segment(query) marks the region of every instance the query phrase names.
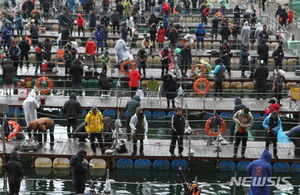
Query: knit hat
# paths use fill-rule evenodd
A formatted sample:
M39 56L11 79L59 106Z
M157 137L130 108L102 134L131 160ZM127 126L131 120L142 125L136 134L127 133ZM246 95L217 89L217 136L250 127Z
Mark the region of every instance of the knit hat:
M97 106L93 105L91 108L91 110L97 110Z

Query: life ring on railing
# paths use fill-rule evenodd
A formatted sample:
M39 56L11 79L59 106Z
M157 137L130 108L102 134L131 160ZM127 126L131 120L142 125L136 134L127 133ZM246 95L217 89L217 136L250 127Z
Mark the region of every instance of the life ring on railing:
M226 122L223 118L219 117L221 120L221 126L218 132L215 132L211 131L210 127L211 123L214 118L215 117L211 117L206 121L205 125L205 129L204 133L210 136L216 136L219 134L217 133L223 134L225 132L226 126Z
M36 87L39 89L40 93L45 94L50 93L52 88L53 88L53 84L52 80L47 77L40 77L36 82ZM48 86L48 88L46 89L41 89L40 84L43 82L47 82Z
M206 73L206 67L204 65L200 64L195 64L197 65L192 66L191 71L193 77L198 77L196 78L203 77L204 77ZM196 69L197 68L201 69L201 74L196 75L195 73L194 75L194 73Z
M11 120L10 121L9 119L8 124L14 128L14 130L8 135L9 136L4 139L8 140L14 138L18 133L22 131L22 129L20 125L16 122Z
M210 82L205 78L199 78L194 82L193 87L194 91L199 95L203 95L208 93L210 90ZM199 90L198 87L199 83L201 83L201 82L205 83L206 87L204 91Z
M122 62L120 66L120 70L126 75L130 74L128 73L130 72L126 70L125 69L125 65L128 65L129 63L129 67L128 70L131 69L135 69L136 68L136 64L132 61L128 60L126 60Z

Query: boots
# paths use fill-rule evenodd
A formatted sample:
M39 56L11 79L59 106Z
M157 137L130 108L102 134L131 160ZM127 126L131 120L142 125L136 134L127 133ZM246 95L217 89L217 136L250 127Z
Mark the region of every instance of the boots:
M242 147L241 156L241 158L245 158L245 150L247 149Z
M176 108L175 103L174 99L173 101L172 99L172 108Z
M170 102L171 101L167 100L167 108L171 107L170 106Z
M237 157L238 147L234 147L234 151L233 158L236 158Z
M277 148L274 148L273 150L273 154L275 159L278 159L277 150Z

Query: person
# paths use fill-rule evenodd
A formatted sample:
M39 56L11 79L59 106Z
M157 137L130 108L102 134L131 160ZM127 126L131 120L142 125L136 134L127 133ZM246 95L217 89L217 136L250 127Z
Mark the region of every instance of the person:
M210 12L210 7L208 6L207 5L201 13L201 19L202 23L206 25L207 27L207 23Z
M284 57L284 53L283 49L281 45L280 45L273 51L272 55L273 59L274 57L275 67L277 70L282 69L283 62L282 64L282 62Z
M215 91L214 98L216 101L216 98L219 94L220 98L221 101L222 99L222 83L225 77L224 74L225 70L226 72L226 68L223 64L222 59L218 58L215 62L216 66L214 70L210 71L210 73L215 75L215 80L214 78L215 84ZM218 93L219 92L221 93Z
M300 138L299 140L300 134L300 125L298 125L294 127L287 132L285 132L288 137L289 138L285 138L288 139L293 142L294 146L295 146L294 151L294 157L296 158L300 158Z
M67 48L65 48L65 53L64 51L63 59L65 63L65 76L69 76L68 75L70 71L70 68L72 64L73 60L73 56L69 49Z
M287 20L288 24L288 28L291 29L294 19L294 15L292 10L289 10L288 13L288 22Z
M263 25L263 30L258 34L260 41L259 45L258 46L261 44L262 44L262 40L263 40L267 41L269 38L269 34L267 28L268 28L267 25Z
M76 95L73 91L70 95L69 100L65 102L62 108L62 111L64 115L67 119L67 134L69 139L72 138L73 138L73 134L77 126L77 121L78 117L82 115L82 109L80 103L77 101L76 96ZM70 130L71 128L72 126L72 131Z
M177 82L175 78L170 74L167 74L163 76L163 90L167 99L167 108L170 108L170 101L172 101L172 108L176 108L175 105L175 100L174 100L177 96L177 92L176 94L177 88Z
M174 51L177 46L177 44L179 36L178 30L175 28L171 28L171 29L168 35L169 37L169 42L170 40L169 45L169 46L172 51Z
M159 23L159 19L156 17L154 13L152 13L148 20L148 25L150 26L154 24L157 25Z
M49 128L50 140L50 150L53 150L54 148L54 133L55 123L52 119L48 118L37 118L39 119L29 122L27 129L29 131L37 132L38 136L38 143L37 147L40 148L43 146L45 146L47 138L47 131ZM42 144L42 135L44 135L44 144Z
M95 54L97 50L97 46L95 42L90 38L89 38L86 44L85 53L88 55L93 55Z
M102 66L102 73L103 71L106 75L107 73L107 71L110 67L110 60L109 53L110 52L106 51L101 55L100 59L100 63ZM112 72L113 74L113 69Z
M144 36L146 37L142 40L141 45L142 47L146 49L147 48L151 49L150 50L150 54L152 52L152 48L153 44L152 46L152 41L151 41L149 36Z
M247 46L243 46L240 54L240 60L241 70L242 68L241 72L241 76L242 78L246 78L245 72L247 68L248 70L249 68L249 63L250 65L248 57L250 56L249 49L249 47Z
M256 40L256 44L257 46L261 44L261 40L259 35L261 35L259 34L263 31L263 27L261 23L260 22L256 24L256 28L255 32L254 37Z
M199 42L203 43L202 44L202 49L204 52L204 39L206 32L204 28L203 29L203 25L202 23L198 23L198 27L196 31L195 30L195 35L197 39L197 49L201 48L199 46Z
M119 39L116 43L114 48L116 51L116 60L117 64L119 64L123 61L126 60L133 60L133 56L130 52L130 47L127 46L125 41L123 39Z
M77 17L76 23L78 27L78 36L80 36L80 31L82 31L83 35L84 38L85 36L84 27L85 23L84 18L83 20L82 14L78 14Z
M23 33L24 27L23 18L21 14L19 13L21 12L17 12L16 15L15 19L14 17L14 23L16 24L15 27L16 31L17 29L17 34L20 35L24 34Z
M129 80L129 86L131 90L131 97L135 97L134 96L136 93L137 89L139 85L139 80L142 78L140 74L136 69L132 69L132 71L130 71L129 78L130 82Z
M250 177L251 175L251 185L249 194L252 195L260 195L258 194L265 195L269 195L270 193L270 186L268 180L272 175L272 166L270 162L272 156L269 151L265 149L259 159L252 162L247 166L247 172ZM259 184L261 184L262 185L257 185L260 180ZM263 184L262 181L265 181Z
M187 76L186 73L187 75L187 70L190 66L192 63L191 47L192 46L188 45L186 46L182 49L181 49L180 53L179 53L181 57L181 61L180 66L182 77L186 77Z
M82 84L83 70L82 63L79 59L75 59L72 64L69 71L70 74L72 79L72 85L73 93L75 89L79 89L79 94L81 97L82 93ZM76 94L76 91L75 92Z
M38 31L38 27L35 25L34 20L31 20L30 31L30 38L32 39L32 43L35 47L38 43L39 34Z
M131 16L126 20L129 32L129 36L132 37L133 35L133 30L136 28L133 17Z
M72 35L69 30L69 29L66 25L62 25L62 28L60 32L61 36L61 38L59 44L60 48L65 46L67 43L70 37L70 35Z
M141 74L141 69L143 69L143 78L146 78L146 69L147 65L146 65L148 57L148 56L147 52L146 52L144 47L142 47L138 52L137 54L139 65L138 67L140 76L142 73Z
M20 57L20 61L21 67L21 69L23 64L23 60L25 57L27 69L29 68L29 56L30 46L27 39L26 40L24 35L22 38L22 40L19 44L19 47L21 51Z
M87 181L87 174L90 167L90 165L85 162L84 159L86 158L87 154L87 153L84 149L80 149L77 153L76 155L72 156L70 160L70 164L72 172L72 182L73 186L75 189L75 193L78 194L83 194L85 190L85 185Z
M284 26L286 28L287 21L288 17L288 15L285 9L286 8L283 8L281 14L279 16L279 24L283 27Z
M242 158L245 158L245 153L247 144L247 140L251 137L250 128L252 127L253 123L253 117L248 107L245 108L240 110L235 113L233 117L233 120L236 125L235 126L235 136L234 151L233 158L236 158L237 156L238 148L240 144L241 140L242 142L241 155Z
M123 16L124 6L123 7L123 2L122 1L118 1L117 5L116 6L116 11L118 11L121 16Z
M212 24L212 38L215 39L217 38L218 32L218 28L219 22L217 17L213 17L212 22L211 20Z
M3 83L4 94L9 95L13 95L14 85L13 86L13 81L14 71L15 73L12 63L13 62L9 59L4 59L3 64L4 64L3 69L3 73L2 77Z
M173 59L171 53L172 55L171 49L167 46L166 46L160 51L159 55L161 58L162 69L161 76L162 78L164 75L164 73L168 74L169 64L172 63L173 63Z
M16 151L12 151L10 155L9 161L7 162L6 167L8 179L9 187L9 193L12 195L18 195L20 190L20 187L22 179L24 172L22 164L20 162L20 157L18 152Z
M224 66L225 64L225 67L228 72L228 75L230 79L231 77L231 58L233 55L228 48L228 46L224 46L226 45L222 46L222 49L220 53L220 57L222 60Z
M127 140L128 142L131 141L132 138L131 133L130 125L129 125L131 118L135 113L137 107L141 106L140 102L141 102L140 96L136 95L129 101L128 101L125 107L127 113L126 116L126 126Z
M113 34L119 34L120 18L120 13L116 10L112 13L111 18L111 19L113 30Z
M284 71L280 69L280 70L277 71L273 80L273 84L272 91L273 97L276 97L278 103L280 104L280 102L282 98L282 94L283 84L285 81L285 71Z
M88 134L90 138L91 146L93 153L94 156L96 156L96 148L95 139L97 138L102 155L106 154L105 153L105 151L103 147L103 142L102 133L101 133L104 127L103 121L103 117L102 113L98 110L96 106L95 105L91 107L91 109L86 116L85 120L86 124L86 131Z
M94 11L90 11L92 12L89 14L89 26L90 32L93 32L95 30L96 24L96 15Z
M42 72L41 68L43 59L43 53L42 44L40 41L37 45L37 47L35 49L35 54L36 54L35 56L36 60L35 58L36 62L35 72L36 76L39 68L41 73L42 73Z
M5 50L5 48L6 46L8 50L11 47L12 43L12 33L8 26L9 24L5 22L1 29L2 33L1 34L1 38L3 42L4 46L3 46Z
M271 142L273 145L273 155L275 159L278 159L277 150L277 138L279 129L281 132L282 130L282 125L281 120L276 111L273 111L265 118L262 124L262 125L266 131L266 144L265 146L267 150L269 150L269 146Z
M153 48L155 48L155 44L157 32L156 25L157 24L153 23L150 28L149 30L150 38L151 41L153 45Z
M102 25L100 25L102 24L98 25L94 34L95 36L95 38L97 42L97 51L98 53L98 49L101 48L101 52L102 54L104 49L105 43L104 45L106 37L105 34L105 30L104 30Z
M106 30L107 29L108 29L109 22L109 18L105 15L101 18L100 23L100 24L104 26Z
M269 75L268 69L265 65L263 61L261 61L260 66L256 68L254 72L253 77L256 83L257 92L257 96L256 98L258 101L261 97L264 99L266 98L266 94L265 94L267 90L267 79Z
M274 97L273 97L268 101L269 105L268 107L265 107L265 114L269 114L268 115L273 112L275 111L276 112L279 114L280 112L280 105L281 104L277 103L277 99Z
M78 146L84 145L85 141L86 143L86 138L88 138L88 133L86 132L85 123L86 122L82 122L75 130L73 134L73 138L78 138L78 142L79 142Z
M275 18L276 18L280 16L282 12L282 7L283 6L279 5L277 11L276 9Z
M13 62L14 71L17 72L19 61L20 56L21 52L20 48L17 46L16 41L13 41L12 44L12 46L10 47L8 51L11 59ZM22 66L23 65L19 66L22 67Z
M122 23L121 26L120 31L122 40L123 39L127 44L128 38L128 28L126 24L127 23Z
M165 40L165 36L166 32L164 28L162 27L164 26L160 26L160 27L157 32L157 41L159 45L158 46L159 48L163 48L163 44Z
M183 137L185 129L186 123L187 122L183 114L182 113L182 108L178 107L177 107L174 114L171 119L171 126L172 130L171 134L171 142L170 146L169 151L170 152L172 157L174 157L176 156L174 152L176 145L176 141L178 144L178 151L179 157L182 157L182 153L184 149L183 146Z
M242 99L240 97L236 97L234 101L234 103L235 105L232 113L233 115L238 111L242 109L244 109L247 107L242 103ZM235 123L232 123L230 131L230 135L229 140L231 142L233 142L235 129Z
M129 123L131 129L133 141L133 151L131 155L134 156L137 154L137 143L138 139L140 142L140 146L139 150L140 156L144 156L144 152L143 141L145 138L146 133L147 135L148 129L148 124L146 118L146 117L144 114L144 109L141 107L137 107L136 110L135 114L131 117L130 121L130 125Z
M262 38L261 43L258 47L258 58L259 60L263 60L265 66L266 65L267 67L269 55L269 47L266 43L266 41L267 40L263 39Z
M43 56L44 59L49 62L51 58L52 43L51 43L49 38L46 38L43 44L42 45L43 49L44 47L45 52ZM21 55L22 57L22 54Z
M250 37L251 29L247 21L244 23L244 27L243 27L241 32L242 44L245 45L249 46L250 42Z
M111 87L110 84L111 80L108 78L106 73L105 72L101 72L99 76L98 84L100 91L100 96L101 94L101 93L105 94L109 93L107 92L110 91Z

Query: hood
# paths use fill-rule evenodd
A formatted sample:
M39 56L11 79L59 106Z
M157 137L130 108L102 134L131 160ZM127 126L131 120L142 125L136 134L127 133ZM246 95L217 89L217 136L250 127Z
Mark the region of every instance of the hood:
M262 26L262 24L261 23L257 23L256 26L257 28L261 28Z
M198 28L202 28L203 26L202 22L201 24L200 22L198 25Z
M140 96L136 95L132 98L135 100L139 102L141 101Z
M139 74L140 73L136 70L132 70L130 73L130 75L131 75L135 76Z
M137 116L138 114L142 109L144 112L144 108L140 107L138 107L136 108L136 112Z
M76 100L76 95L73 91L70 95L69 99L72 100Z
M72 158L70 160L70 165L73 166L74 166L78 163L83 161L87 154L87 153L84 149L80 149L76 155L72 156Z
M272 157L271 153L266 149L265 149L260 157L260 159L269 163L270 163L270 161Z
M34 89L32 89L30 93L29 92L28 97L36 98L36 94Z
M105 72L101 72L100 75L100 77L107 77L106 73Z
M278 118L278 113L275 111L274 111L270 114L270 118Z
M289 14L293 14L293 11L291 10L288 11Z
M244 26L248 26L248 22L246 21L244 24Z
M10 160L20 161L20 157L18 152L17 151L13 151L12 153L11 151Z
M87 44L87 46L94 46L95 42L94 44L94 41L88 41Z
M79 59L75 59L73 62L73 64L80 65L81 65L81 61Z
M238 98L235 98L234 103L235 105L239 105L242 104L242 99L240 97L236 97Z
M77 16L78 18L82 18L82 14L78 14Z

